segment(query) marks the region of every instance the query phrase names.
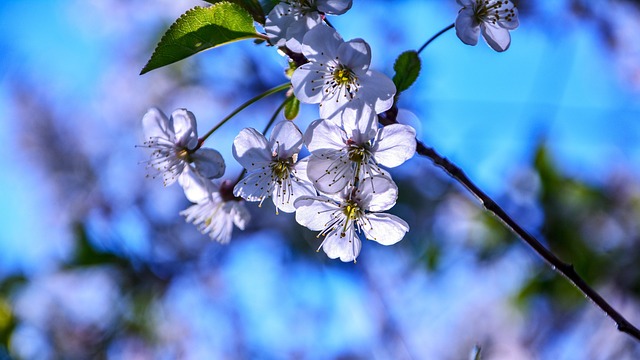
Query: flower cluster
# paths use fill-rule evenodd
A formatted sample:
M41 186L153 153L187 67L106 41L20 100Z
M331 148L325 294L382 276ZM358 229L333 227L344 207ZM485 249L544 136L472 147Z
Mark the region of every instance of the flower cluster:
M163 176L165 186L171 185L177 180L182 187L188 200L196 204L181 212L189 222L193 222L202 232L208 234L213 239L224 243L229 242L234 223L242 231L250 218L242 200L232 195L228 180L218 185L211 180L223 177L225 170L225 161L217 150L200 147L201 143L198 138L195 115L185 109L175 110L169 119L160 109L152 108L143 116L143 127L145 139L144 146L153 150L147 166Z
M200 147L207 136L198 139L194 115L183 109L176 110L169 119L158 109L150 109L143 119L146 140L144 144L153 150L148 166L163 175L165 186L178 181L188 199L195 204L180 213L205 233L222 244L230 241L233 225L243 230L250 218L244 202L257 202L260 208L266 198L271 198L277 212L294 213L299 224L319 233L322 238L320 248L331 258L354 262L360 253L363 238L390 246L400 241L409 230L408 224L397 216L384 212L395 206L399 190L387 170L402 164L414 155L416 148L416 132L412 127L394 122L381 126L379 116L386 119L397 98L394 82L384 74L371 69L371 48L364 39L344 40L338 32L326 22L325 15L341 15L351 8L352 0L281 0L267 16L263 29L271 46L280 48L290 59L291 89L288 99L319 106L319 118L302 131L293 121L285 120L275 124L269 137L253 128L245 128L235 137L232 147L234 159L245 169L237 181L214 182L225 173L225 162L217 151ZM504 52L510 45L509 31L518 27L518 13L510 0L457 0L462 7L455 23L457 35L465 44L476 45L480 32L493 49Z

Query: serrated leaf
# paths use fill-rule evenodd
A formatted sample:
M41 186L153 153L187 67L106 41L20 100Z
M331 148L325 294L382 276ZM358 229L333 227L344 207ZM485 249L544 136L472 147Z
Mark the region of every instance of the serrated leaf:
M292 120L296 118L299 112L300 106L300 101L294 96L293 96L289 98L285 104L284 113L286 119L288 120Z
M206 8L196 7L188 11L175 21L161 39L150 59L140 73L142 74L178 61L205 50L228 43L240 40L260 37L255 30L251 15L240 5L228 2L220 2Z
M411 50L403 53L396 59L394 66L395 74L393 78L393 81L396 86L398 94L407 89L413 84L418 77L421 69L421 62L418 53L415 51Z
M255 21L259 23L264 25L265 21L265 12L262 6L258 0L203 0L211 4L215 4L223 2L231 2L239 5L245 9L252 17Z

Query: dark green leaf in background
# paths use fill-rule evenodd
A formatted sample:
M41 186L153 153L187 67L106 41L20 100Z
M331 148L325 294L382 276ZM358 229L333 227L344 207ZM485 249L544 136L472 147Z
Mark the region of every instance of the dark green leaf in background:
M219 2L207 8L197 7L186 12L171 26L163 36L150 59L142 70L141 75L150 71L181 60L204 50L235 41L259 37L254 27L251 15L242 6L229 2Z

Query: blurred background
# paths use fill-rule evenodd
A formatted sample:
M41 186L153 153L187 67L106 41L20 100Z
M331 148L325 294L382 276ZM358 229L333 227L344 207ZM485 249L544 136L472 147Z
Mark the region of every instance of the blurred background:
M195 113L201 135L248 98L285 81L285 60L272 49L246 41L215 49L142 76L138 75L164 31L181 13L205 2L164 0L0 1L0 232L0 359L467 359L477 344L486 359L640 359L640 345L616 329L614 323L478 205L468 193L425 158L415 158L391 172L400 186L400 199L391 212L403 217L412 229L399 244L387 248L367 240L356 264L336 261L316 252L320 239L296 224L291 214L276 215L272 205L247 204L254 217L247 231L235 230L231 244L222 246L199 233L177 213L189 205L178 185L164 188L160 180L145 179L147 150L134 147L142 142L140 120L148 107L157 106L167 113L184 106ZM640 1L539 0L519 2L520 28L513 32L511 49L496 54L481 40L477 47L465 46L450 30L422 52L423 70L416 84L403 94L399 104L424 141L464 169L473 180L560 257L575 265L580 274L633 323L640 326L640 29ZM360 37L371 43L374 68L391 76L396 55L419 47L425 40L454 21L459 7L455 1L355 0L350 12L330 19L345 39ZM206 141L227 158L227 178L236 178L241 170L231 156L231 139L245 126L262 129L281 100L275 96L250 107ZM301 128L317 117L316 106L303 106L298 122Z

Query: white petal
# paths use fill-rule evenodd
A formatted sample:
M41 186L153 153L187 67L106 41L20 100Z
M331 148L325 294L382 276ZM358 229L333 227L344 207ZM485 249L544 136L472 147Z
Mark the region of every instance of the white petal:
M312 62L326 63L332 60L337 55L339 47L344 41L337 31L327 26L317 26L307 32L303 39L302 52L305 56L308 59Z
M351 8L352 4L352 0L317 0L317 6L318 10L324 13L334 15L339 15L343 14Z
M307 174L316 189L322 192L331 194L339 192L353 182L355 172L346 152L336 152L335 155L328 158L321 158L316 156L312 156L309 161L307 168Z
M369 70L366 74L367 75L360 78L361 87L359 91L358 96L363 99L365 103L372 105L377 114L381 113L390 109L393 104L393 100L396 92L396 88L392 80L384 74L376 71Z
M221 154L216 150L208 148L202 148L191 155L194 164L198 172L203 176L210 179L219 178L223 176L226 168L224 160Z
M252 170L261 168L272 159L267 140L265 138L260 132L252 128L246 128L241 130L234 140L233 147L233 156L242 166L248 170Z
M371 213L365 215L365 219L362 220L361 227L367 239L375 241L383 245L392 245L400 241L409 230L408 224L403 220L395 215L383 213Z
M392 168L398 166L408 160L415 154L416 146L416 132L411 126L399 124L392 124L382 128L379 132L372 150L376 162L384 166Z
M272 184L273 177L269 168L264 170L258 169L251 171L235 185L233 192L235 196L241 197L251 202L260 201L269 196Z
M249 212L242 201L230 201L232 208L230 213L233 217L233 222L240 230L244 230L251 218L251 216Z
M322 18L318 12L311 12L297 19L290 24L286 32L286 46L292 51L298 53L302 53L302 45L304 37L309 30L322 23Z
M292 175L297 179L301 179L301 181L306 181L310 182L309 177L308 179L307 172L308 162L312 156L308 156L298 161L298 162L294 164L292 171Z
M357 107L346 107L342 114L342 123L346 133L356 144L363 144L374 138L378 130L379 125L377 115L371 106L361 103L361 106ZM354 103L360 98L351 102Z
M340 150L345 148L346 135L342 129L337 125L330 121L320 119L313 122L309 125L304 135L304 142L310 152L319 155L319 156L329 150Z
M216 205L215 212L207 219L208 223L206 222L198 226L202 231L209 234L210 238L219 242L222 244L226 244L230 242L231 236L233 229L233 217L230 213L232 204L226 203L221 203Z
M296 200L294 204L296 208L295 218L299 224L315 231L324 230L332 219L332 215L341 213L339 206L329 199L321 196L302 196Z
M282 121L276 124L271 134L271 137L269 143L269 148L275 151L279 159L286 159L290 158L295 154L299 153L303 143L303 137L301 132L295 124L291 121Z
M490 47L497 52L501 52L505 51L509 48L511 40L509 30L490 24L483 23L481 26L482 34L485 40Z
M156 108L150 108L143 117L142 121L145 140L152 140L157 138L166 139L174 143L174 134L169 121L164 113L160 110Z
M266 18L264 29L268 37L271 44L275 46L284 46L286 41L286 34L287 30L296 19L294 16L290 15L291 5L284 3L280 3L273 8Z
M497 23L500 27L512 30L516 29L519 25L519 18L518 9L514 6L512 2L507 5L506 6L507 9L512 9L514 13L512 17L511 16L510 21L506 21L506 18L504 18Z
M322 244L322 248L329 258L333 259L340 258L341 261L346 262L355 261L360 252L362 244L351 226L344 234L343 237L340 231L334 231L327 235Z
M337 55L339 62L356 73L366 73L369 67L371 60L371 50L369 45L362 39L354 39L340 45L338 49Z
M171 114L171 119L176 138L176 144L189 149L194 149L198 142L197 128L195 116L189 111L185 109L177 109Z
M210 197L210 194L215 190L210 180L205 178L189 167L187 166L178 177L179 184L181 185L188 200L195 203L201 202Z
M295 70L292 76L291 81L296 98L302 102L311 104L320 103L324 97L323 90L324 81L322 78L322 74L327 70L317 63L306 63Z
M299 178L298 180L292 178L289 182L290 186L287 188L278 190L274 189L272 196L272 200L275 206L280 210L284 212L291 213L295 211L296 209L294 204L297 199L303 196L316 196L316 191L312 183L306 179L306 174L304 179Z
M475 46L477 43L480 32L480 28L479 24L475 19L475 15L472 7L468 7L461 10L457 16L455 24L456 34L461 41L465 44Z
M339 121L345 108L349 106L357 97L351 100L346 96L341 95L343 91L330 91L329 93L325 93L323 98L319 106L319 113L320 117L329 120L335 120Z
M388 210L395 205L398 194L398 189L394 182L385 176L377 175L362 180L357 191L358 202L360 206L369 211L376 212Z

